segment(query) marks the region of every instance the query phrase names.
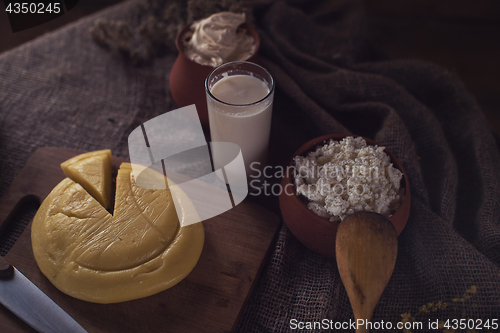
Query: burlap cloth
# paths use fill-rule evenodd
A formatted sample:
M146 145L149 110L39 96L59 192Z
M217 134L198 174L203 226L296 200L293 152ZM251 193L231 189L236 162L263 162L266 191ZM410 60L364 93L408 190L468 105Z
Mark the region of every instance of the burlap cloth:
M394 273L373 315L372 322L411 320L422 322L425 332L429 321L452 319L494 319L500 317L500 202L499 151L494 138L477 104L458 79L441 68L421 61L400 61L387 59L366 41L364 13L357 2L334 1L311 2L295 0L264 3L256 6L256 22L262 41L260 55L277 81L271 145L273 166L286 164L294 151L307 140L327 133L348 132L369 137L383 144L399 158L408 173L412 194L411 216L399 239L398 257ZM92 41L88 29L98 16L119 17L134 7L134 3L124 3L0 55L0 195L4 192L29 157L40 146L57 146L89 150L111 148L115 155L127 156L127 138L130 131L143 122L176 107L169 93L168 73L177 54L154 60L153 64L139 68L131 66L116 54L101 48ZM291 320L310 322L325 319L341 322L354 318L334 260L313 253L300 244L283 224L270 259L240 319L238 332L292 332ZM279 214L276 197L268 197L262 203ZM6 253L16 232L14 227L13 235L2 239L2 254Z

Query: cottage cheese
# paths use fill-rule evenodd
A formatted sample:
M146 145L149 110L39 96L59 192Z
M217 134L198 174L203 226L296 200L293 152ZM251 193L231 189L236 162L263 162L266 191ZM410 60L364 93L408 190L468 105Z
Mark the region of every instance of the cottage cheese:
M330 220L338 222L348 215L358 211L373 211L384 215L388 217L396 211L402 201L404 194L404 189L400 187L402 173L391 164L389 156L384 152L384 147L369 146L363 138L346 137L341 142L332 140L315 151L310 152L306 157L300 156L295 157L295 181L296 193L307 199L307 207L317 214Z

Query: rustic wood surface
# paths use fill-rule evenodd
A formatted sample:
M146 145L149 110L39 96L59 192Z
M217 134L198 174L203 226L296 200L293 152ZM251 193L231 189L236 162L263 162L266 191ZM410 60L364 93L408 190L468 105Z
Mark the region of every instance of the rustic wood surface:
M30 238L31 223L25 230L5 258L90 332L229 332L233 330L238 317L262 267L279 225L279 217L247 199L230 211L204 222L206 237L203 252L197 265L188 277L172 288L147 298L114 304L96 304L78 300L64 294L55 288L42 274L34 261ZM21 172L16 178L7 192L0 200L0 228L18 202L24 200L27 196L44 198L56 184L65 177L59 166L60 162L81 152L60 148L40 148L32 157ZM26 332L32 330L0 304L0 332ZM114 159L114 168L118 167L122 160Z

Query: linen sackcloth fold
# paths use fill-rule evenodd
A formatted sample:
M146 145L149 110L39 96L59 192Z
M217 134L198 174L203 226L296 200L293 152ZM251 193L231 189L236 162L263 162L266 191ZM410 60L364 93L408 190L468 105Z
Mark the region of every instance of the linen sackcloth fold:
M286 165L295 150L307 140L328 133L351 133L372 138L394 153L405 167L410 181L412 204L410 218L399 238L398 257L394 273L373 314L372 322L393 322L413 319L424 323L424 331L428 321L458 318L493 319L500 315L500 175L496 169L500 164L499 153L493 136L477 104L458 79L438 66L418 61L399 61L386 58L366 41L366 23L360 3L353 1L296 1L264 1L255 4L256 23L261 39L260 55L276 81L277 89L274 108L271 143L271 165ZM97 17L119 18L134 8L134 2L126 2L0 55L0 172L0 196L4 192L30 156L40 146L54 146L91 150L109 148L118 156L127 156L127 137L132 129L157 115L176 108L169 93L168 74L177 55L171 54L139 69L130 65L117 55L99 47L92 41L88 30ZM310 322L326 319L341 322L352 320L353 314L334 260L311 252L298 242L283 223L270 258L239 321L237 332L292 332L291 320ZM260 198L264 205L278 213L277 197ZM3 255L17 235L15 230L7 239L3 238L0 249Z

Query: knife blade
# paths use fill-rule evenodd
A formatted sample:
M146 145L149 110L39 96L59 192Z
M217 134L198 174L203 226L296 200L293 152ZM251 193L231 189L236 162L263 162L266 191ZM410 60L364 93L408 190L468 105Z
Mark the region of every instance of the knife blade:
M32 327L42 333L66 333L68 332L83 333L87 332L70 316L20 272L6 261L1 255L0 258L0 302L13 313Z

